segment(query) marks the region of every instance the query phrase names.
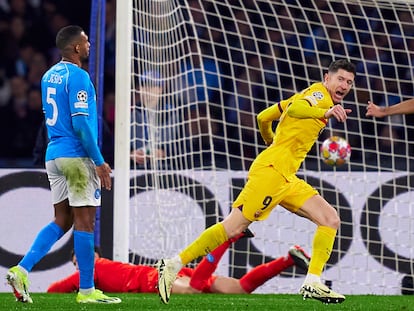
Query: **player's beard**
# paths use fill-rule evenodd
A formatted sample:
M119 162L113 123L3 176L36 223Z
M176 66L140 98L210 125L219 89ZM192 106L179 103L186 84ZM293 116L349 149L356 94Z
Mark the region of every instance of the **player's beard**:
M89 57L87 57L81 60L82 68L86 70L88 69L89 65Z
M89 53L86 55L82 56L81 60L82 66L82 68L88 68L89 62Z
M82 63L90 61L89 60L90 53L89 55L89 53L86 55L82 56L81 61Z

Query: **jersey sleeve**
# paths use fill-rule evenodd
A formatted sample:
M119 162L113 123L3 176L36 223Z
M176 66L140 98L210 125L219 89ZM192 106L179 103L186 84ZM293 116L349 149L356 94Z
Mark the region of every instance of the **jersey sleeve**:
M94 161L95 165L99 166L103 164L104 160L97 143L97 135L95 125L95 123L89 120L95 118L96 104L96 95L91 85L89 74L83 69L78 68L72 72L73 76L70 78L69 93L69 99L72 121L72 126L84 149L90 158Z
M70 85L68 86L69 94L69 99L71 114L72 116L80 114L89 115L89 104L95 104L94 98L95 94L90 94L90 80L89 76L87 72L81 69L76 70L71 72L73 76L68 79Z
M273 121L278 120L283 112L284 108L283 106L283 102L279 102L267 108L258 114L257 119L258 127L261 135L266 144L266 145L270 145L273 140L274 132L272 128Z
M95 165L99 166L104 163L104 159L96 142L94 136L90 127L87 121L87 117L83 115L75 115L72 120L73 127L81 142L83 147L87 152L89 157L94 161Z
M313 84L308 88L294 96L290 102L288 107L286 113L291 117L302 119L325 119L325 114L333 105L332 100L326 88L321 82Z
M310 102L305 99L297 99L299 100L295 100L288 106L287 113L290 117L299 118L303 119L304 118L312 118L317 119L324 118L325 114L328 109L322 108L316 107L318 106L313 106Z

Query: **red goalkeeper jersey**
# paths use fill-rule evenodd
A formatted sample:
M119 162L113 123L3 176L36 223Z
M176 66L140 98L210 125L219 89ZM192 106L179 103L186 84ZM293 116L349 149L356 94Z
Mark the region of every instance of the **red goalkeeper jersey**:
M158 272L156 268L150 266L140 265L136 265L114 261L103 258L99 258L95 260L95 268L94 277L95 287L105 292L113 292L117 293L122 292L127 292L156 293L157 291L156 287L158 278ZM77 292L79 289L79 271L61 280L52 283L46 291L50 293L64 293ZM191 277L194 270L190 268L184 268L179 272L178 276L186 276Z

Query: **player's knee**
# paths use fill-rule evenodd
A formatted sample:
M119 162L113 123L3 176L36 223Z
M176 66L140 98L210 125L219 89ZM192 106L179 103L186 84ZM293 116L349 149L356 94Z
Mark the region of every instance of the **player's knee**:
M236 208L233 208L231 212L222 222L222 224L226 233L228 238L233 238L237 236L245 230L246 230L251 223L252 222L245 218L240 209Z
M228 239L234 238L235 237L239 235L245 230L247 229L250 223L242 222L223 222L224 229L226 233Z
M244 230L240 228L238 229L237 229L227 232L227 235L228 239L232 239L240 235L243 231Z
M331 216L326 219L327 223L325 225L334 229L338 230L340 226L340 218L338 214L332 214Z

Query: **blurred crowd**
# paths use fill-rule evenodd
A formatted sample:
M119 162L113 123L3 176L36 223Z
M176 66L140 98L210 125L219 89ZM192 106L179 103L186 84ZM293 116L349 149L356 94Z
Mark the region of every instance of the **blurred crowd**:
M2 144L0 151L0 166L4 167L23 166L34 166L32 155L38 131L41 127L43 119L40 90L40 79L49 66L59 61L60 56L55 48L55 35L60 28L71 23L79 24L88 29L89 27L90 3L86 1L32 0L0 0L0 140Z
M357 104L372 100L381 105L392 104L413 95L412 81L414 57L414 27L413 14L403 10L397 15L391 10L380 11L373 6L350 5L346 7L342 2L292 0L268 2L243 0L229 2L236 5L230 9L228 5L212 1L189 0L184 2L190 10L191 20L186 31L189 36L197 37L200 48L190 45L189 50L194 49L194 56L184 69L193 70L192 82L197 84L197 72L206 74L207 90L196 88L194 94L188 94L187 99L207 104L199 106L198 114L209 108L200 118L220 121L213 124L214 144L220 154L225 154L236 159L242 154L249 160L253 159L262 143L256 129L255 120L256 113L272 103L305 87L311 82L321 80L321 67L327 68L333 57L347 57L356 62L358 69L356 84L358 91L349 101L355 102L354 111L363 119L365 105ZM8 167L42 165L33 161L33 148L43 120L40 93L40 78L47 68L60 60L54 45L55 35L58 29L69 24L79 24L89 33L91 2L82 0L0 0L0 139L3 145L0 149L0 167ZM115 0L106 0L104 98L104 155L110 164L113 160L115 60ZM395 135L402 139L404 134L400 129L403 120L395 120L395 127L378 126L371 122L360 122L356 120L347 124L351 145L365 149L377 144L371 139L378 133L387 137ZM392 50L386 36L377 35L386 32L392 34ZM299 5L305 10L297 10L289 4ZM263 27L252 27L252 22ZM360 136L361 131L365 133L365 137Z

